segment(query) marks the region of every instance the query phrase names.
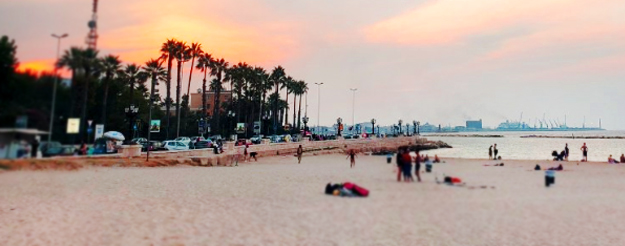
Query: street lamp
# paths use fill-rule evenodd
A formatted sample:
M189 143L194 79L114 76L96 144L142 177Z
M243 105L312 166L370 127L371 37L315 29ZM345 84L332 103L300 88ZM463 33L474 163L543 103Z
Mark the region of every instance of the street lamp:
M56 63L54 65L54 71L55 79L54 81L51 107L50 118L49 128L48 139L48 143L50 143L52 138L53 130L54 115L55 111L56 97L57 92L58 76L58 67ZM62 35L51 34L53 35L51 36L57 39L57 53L56 62L58 62L60 55L60 45L61 39L68 37L68 33L66 33Z
M320 102L320 86L324 84L325 83L315 83L318 87L318 115L317 122L318 120L317 124L318 130L319 128L318 132L320 132Z
M418 121L416 122L417 128L417 135L420 135L420 130L419 132L420 128L420 121Z
M399 135L403 134L402 133L402 126L403 120L400 119L398 122L399 128Z
M231 124L233 120L236 115L236 113L230 110L229 110L227 114L228 119L229 118L230 122ZM231 129L228 126L228 135L231 135L230 132ZM231 128L234 129L234 128L235 127Z
M139 108L134 106L132 103L130 106L125 108L124 110L129 121L129 133L131 136L130 140L131 139L134 138L134 126L133 128L134 123L134 119L138 114Z
M305 116L302 120L304 124L304 129L306 135L307 130L308 132L307 124L309 121L309 117Z
M337 119L337 132L339 133L336 135L340 137L341 136L342 124L342 118L340 117L338 118Z
M352 116L352 124L353 128L351 129L355 130L355 94L357 90L357 88L350 88L350 89L353 93Z
M375 136L375 129L376 119L372 118L374 119L371 119L372 127L372 135Z

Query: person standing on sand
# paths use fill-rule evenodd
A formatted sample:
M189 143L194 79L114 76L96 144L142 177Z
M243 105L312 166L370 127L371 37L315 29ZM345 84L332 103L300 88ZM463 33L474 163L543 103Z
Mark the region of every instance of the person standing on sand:
M412 158L410 154L410 150L407 148L406 148L402 155L403 163L403 167L402 165L404 180L405 182L409 182L414 181L414 180L411 173L412 165Z
M569 153L568 143L566 143L564 151L565 152L565 156L563 157L565 157L565 161L568 161Z
M582 147L579 149L581 149L583 153L583 157L582 161L585 162L589 161L588 160L588 146L587 148L586 143L584 143Z
M303 153L303 150L302 145L298 145L300 146L298 147L296 155L297 155L298 163L299 165L301 162L302 157Z
M624 164L625 164L625 154L622 154L620 158L620 162Z
M397 181L400 183L403 170L402 171L403 163L402 157L403 155L403 149L401 148L399 148L396 157L396 164L398 168L397 171Z
M354 151L353 149L348 152L348 158L350 158L350 168L356 167L355 166L355 159L356 155L355 150Z
M497 158L498 153L497 144L494 144L494 147L493 151L494 155L494 159L498 159Z
M421 182L420 174L421 158L419 154L419 151L416 151L415 166L415 175L417 178L418 182Z
M489 160L494 159L492 158L493 156L493 147L492 144L489 148Z

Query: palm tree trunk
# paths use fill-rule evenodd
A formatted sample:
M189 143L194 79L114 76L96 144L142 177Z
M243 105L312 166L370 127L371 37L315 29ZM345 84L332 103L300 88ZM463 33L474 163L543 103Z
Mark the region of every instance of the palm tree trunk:
M87 127L86 116L86 112L88 100L89 79L89 76L85 76L85 83L83 97L83 101L81 117L81 130L82 128L81 134L81 138L84 143L87 143L87 138L85 137L87 133L86 131ZM87 75L89 72L88 70Z
M105 125L106 127L106 122L107 104L108 94L109 88L109 84L110 76L107 72L104 83L104 89L103 102L101 118L101 123Z
M192 59L192 63L191 65L189 78L187 91L187 95L190 97L190 86L192 78L192 72L193 72L195 56L194 55ZM190 102L190 98L189 99Z
M293 101L294 99L293 108L293 120L292 124L293 124L292 128L295 128L296 126L296 102L297 94L294 93Z
M170 127L171 111L170 112L171 104L171 80L172 60L172 54L170 53L169 52L168 61L167 79L166 86L166 94L167 92L166 101L166 108L167 122L166 139L169 140Z
M213 104L214 105L213 112L213 128L215 129L219 129L220 125L219 124L219 113L220 101L219 99L221 91L221 71L219 71L217 77L218 82L219 80L219 85L215 88L215 92Z
M301 110L302 98L302 94L300 94L299 101L298 114L297 121L298 123L297 122L298 129L301 129Z
M288 87L287 89L286 98L285 100L286 104L286 108L284 109L285 113L285 125L288 124L288 105L289 107L288 100L289 93L288 91Z
M177 76L176 95L176 118L177 116L176 125L176 137L179 137L180 125L180 100L181 80L181 70L182 62L178 60L177 65Z

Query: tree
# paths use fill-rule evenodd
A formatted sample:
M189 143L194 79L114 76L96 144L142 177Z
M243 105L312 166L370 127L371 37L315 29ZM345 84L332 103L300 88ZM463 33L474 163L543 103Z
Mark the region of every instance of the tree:
M136 64L128 64L124 69L122 75L122 77L125 83L129 86L130 90L130 104L134 104L135 100L134 101L134 97L135 91L134 93L135 84L140 83L144 83L148 78L148 74L142 71L142 67Z
M201 44L197 43L192 43L190 47L189 48L189 54L191 58L192 63L191 64L191 68L189 76L189 78L187 90L187 95L190 95L190 86L192 78L193 70L196 57L197 58L198 58L202 57L204 53L201 48Z
M278 106L279 98L279 93L280 85L284 83L285 76L285 72L283 66L279 66L274 68L270 76L270 80L275 86L275 94L273 94L277 97L273 104L274 108L273 117L274 127L273 125L274 130L273 134L276 134L276 128L277 126L279 105Z
M180 105L181 107L180 100L181 82L182 70L181 72L183 62L189 59L190 53L188 47L185 42L179 41L176 45L174 56L177 62L177 73L176 96L176 118L177 116L176 125L176 137L179 137L180 129Z
M77 77L80 71L82 71L82 66L83 54L82 49L76 47L72 47L68 50L65 50L63 54L56 64L57 68L67 68L71 73L71 83L70 87L72 91L71 95L71 102L69 112L69 116L71 117L75 116L75 105L77 90Z
M168 63L167 64L167 68L166 91L166 96L165 103L167 119L166 134L166 139L169 139L170 128L171 110L170 111L172 101L171 96L171 74L172 64L176 50L176 46L177 42L175 39L169 39L164 43L163 43L160 51L162 59L167 59Z
M102 67L102 71L105 76L103 80L104 91L102 108L101 119L101 123L106 126L107 103L109 90L109 86L111 82L115 75L117 75L120 71L121 66L121 62L118 56L109 55L103 58L102 58L100 62Z
M285 89L286 91L286 97L285 101L287 102L287 106L285 114L285 119L286 123L284 124L288 124L288 111L289 107L288 102L288 97L291 92L292 92L293 88L294 80L291 76L287 76L281 86L281 89Z
M14 91L11 88L11 81L13 80L15 72L19 63L16 56L17 52L17 47L14 40L9 40L9 36L2 36L0 39L0 102L4 101L8 102L16 96L13 95Z
M212 126L216 127L220 126L220 98L221 92L223 88L222 83L227 81L227 79L224 79L224 72L229 68L229 63L223 59L216 59L212 61L210 66L211 68L211 75L216 76L216 80L212 80L215 84L211 83L211 87L214 88L215 93L213 105L214 105L212 116L213 120Z
M308 87L306 82L302 80L298 82L299 86L298 87L299 96L300 98L298 112L298 121L297 125L298 129L301 129L301 110L302 100L302 96L308 92Z
M204 53L205 54L200 55L198 59L198 63L196 67L196 68L201 70L204 74L204 76L202 86L202 118L206 120L206 86L208 70L210 70L210 65L213 59L211 55L212 54L208 54Z

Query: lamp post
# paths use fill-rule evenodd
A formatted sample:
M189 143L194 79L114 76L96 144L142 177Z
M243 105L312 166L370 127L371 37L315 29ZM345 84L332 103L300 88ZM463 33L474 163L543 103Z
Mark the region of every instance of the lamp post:
M355 130L355 94L357 90L357 88L351 88L349 89L353 92L353 96L352 113L352 124L353 128L351 129Z
M399 135L403 134L402 133L402 126L403 120L400 119L398 122L399 128Z
M51 106L50 119L49 127L48 140L48 145L51 141L53 132L53 126L55 109L56 99L57 90L58 78L58 68L56 63L55 62L54 66L54 70L55 78L53 86L53 90ZM57 63L58 62L60 55L60 45L61 39L68 37L68 33L66 33L62 35L51 34L53 35L51 36L57 39L57 52L56 61Z
M338 118L337 119L337 133L338 131L337 136L341 137L339 136L341 136L342 124L342 118L340 117Z
M325 83L315 83L318 87L318 111L317 126L318 130L319 128L318 132L320 132L320 102L320 86L324 84Z
M372 127L372 135L375 136L375 129L376 119L372 118L374 119L371 119Z
M306 135L307 130L308 132L307 124L309 121L309 117L305 116L304 116L302 120L303 120L304 126L304 130Z
M262 120L266 122L270 119L270 115L269 114L265 114L262 116ZM269 125L267 124L266 124L267 126ZM268 131L269 130L265 131L268 132ZM262 127L261 128L262 130Z
M417 128L417 135L420 135L420 121L418 121L416 122Z
M230 110L229 110L227 114L227 116L229 119L229 120L231 124L233 120L236 115L236 113ZM231 127L230 129L231 125L229 123L228 130L228 134L230 137L231 133L230 135ZM234 127L232 128L233 130L234 128Z
M139 109L140 108L136 107L132 104L130 106L125 108L124 110L128 119L129 123L129 134L131 135L130 139L134 138L134 118L138 115Z

